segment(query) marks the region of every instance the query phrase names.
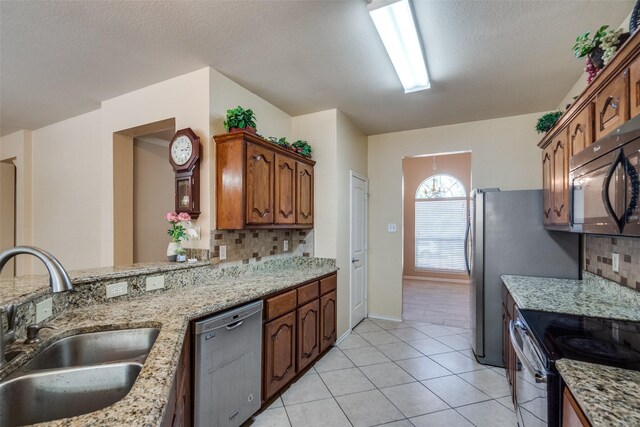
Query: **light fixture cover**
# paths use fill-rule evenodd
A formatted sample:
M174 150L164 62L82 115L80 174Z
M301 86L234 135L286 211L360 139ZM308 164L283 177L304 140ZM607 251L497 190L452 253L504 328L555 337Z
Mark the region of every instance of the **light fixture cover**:
M422 48L418 35L409 0L390 1L386 0L375 0L368 4L369 13L379 34L406 93L418 91L430 88L430 84Z

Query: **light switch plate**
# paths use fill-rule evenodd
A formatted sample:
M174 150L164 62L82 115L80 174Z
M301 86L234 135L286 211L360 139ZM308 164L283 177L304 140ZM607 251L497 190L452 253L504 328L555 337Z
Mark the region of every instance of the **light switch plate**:
M119 282L114 284L108 285L106 287L106 298L111 298L119 296L126 295L128 292L128 286L127 282Z
M389 223L387 227L388 232L393 233L395 233L397 230L397 225L394 223Z
M288 242L289 244L288 240L284 240L283 243L283 250L284 252L288 252L289 249Z
M146 291L150 291L164 288L165 287L164 280L164 275L159 275L161 276L157 276L147 277L145 282L146 284Z
M52 298L48 298L36 304L36 323L39 323L47 319L52 316Z
M227 257L226 249L226 245L221 245L219 248L219 259L221 260L225 260Z
M614 272L619 272L619 254L617 253L612 253L612 268Z

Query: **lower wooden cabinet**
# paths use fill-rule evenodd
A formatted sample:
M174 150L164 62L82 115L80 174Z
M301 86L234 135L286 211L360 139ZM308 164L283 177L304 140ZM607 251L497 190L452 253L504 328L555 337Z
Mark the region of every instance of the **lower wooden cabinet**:
M266 299L265 304L265 319L263 341L263 402L267 401L290 382L299 373L303 371L336 341L337 332L336 315L337 300L335 286L338 277L334 274L312 282L303 284L295 288Z
M265 324L264 331L264 364L263 369L264 387L264 401L272 396L292 379L296 374L296 312L291 312L279 318Z
M333 291L325 295L321 296L320 301L320 351L322 352L328 348L332 343L336 341L337 326L336 323L336 291Z
M162 427L186 427L191 426L192 422L191 417L191 372L190 331L188 328L184 341L181 354L179 360L178 369L174 378L170 397L166 406L166 411L162 423Z
M319 320L320 316L319 309L319 302L316 298L315 300L297 309L297 326L298 328L297 353L298 371L302 370L312 363L316 359L320 352L319 331Z
M590 427L591 425L584 413L582 411L574 397L571 393L568 388L565 387L563 391L562 408L562 427Z
M515 402L515 395L517 376L517 357L510 340L509 333L509 325L514 316L515 302L506 288L503 285L503 363L504 361L508 381L510 388L512 401Z

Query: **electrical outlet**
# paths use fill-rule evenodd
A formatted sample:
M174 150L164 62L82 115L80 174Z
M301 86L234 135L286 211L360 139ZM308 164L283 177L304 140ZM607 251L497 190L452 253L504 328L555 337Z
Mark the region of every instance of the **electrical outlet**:
M289 250L288 240L284 240L283 243L283 251L286 252Z
M39 323L47 319L52 316L52 298L49 298L36 304L36 323Z
M114 284L108 285L106 287L106 298L111 298L119 296L126 295L128 292L128 286L127 282L119 282Z
M388 224L388 229L387 227L388 232L393 233L395 233L397 230L397 225L395 223L392 223Z
M221 260L225 260L227 257L226 249L226 245L221 245L219 248L219 259Z
M165 287L164 282L164 275L160 275L162 276L155 276L146 278L146 291L150 291L164 288Z
M612 268L614 272L619 272L619 254L617 253L612 253Z

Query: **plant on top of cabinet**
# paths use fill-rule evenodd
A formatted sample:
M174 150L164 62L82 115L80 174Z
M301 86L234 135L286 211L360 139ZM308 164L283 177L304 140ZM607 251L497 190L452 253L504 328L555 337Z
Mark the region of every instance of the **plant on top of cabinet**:
M610 29L608 25L602 25L591 38L589 31L577 37L576 42L573 48L574 53L577 58L582 58L586 56L585 72L588 74L587 79L588 85L593 81L600 70L612 60L616 53L619 46L629 38L630 34L625 32L620 28L616 30Z
M545 114L539 118L535 128L538 133L545 133L549 131L557 122L563 113L560 111L556 111L555 112L551 112Z
M234 109L227 110L227 118L224 122L225 129L229 132L232 132L240 130L244 130L256 134L256 118L254 112L250 109L245 109L239 106Z
M312 148L306 141L300 140L296 140L293 144L294 151L304 157L311 158L312 156Z

